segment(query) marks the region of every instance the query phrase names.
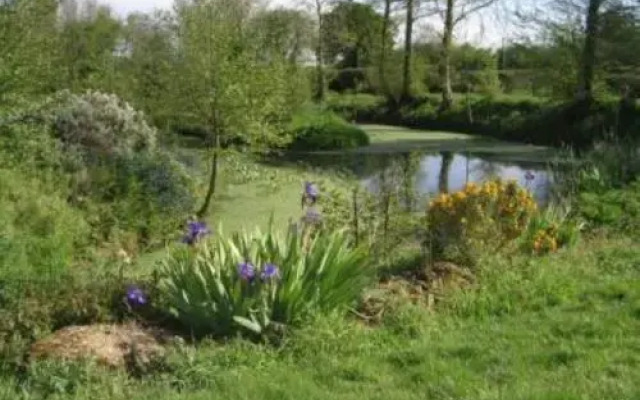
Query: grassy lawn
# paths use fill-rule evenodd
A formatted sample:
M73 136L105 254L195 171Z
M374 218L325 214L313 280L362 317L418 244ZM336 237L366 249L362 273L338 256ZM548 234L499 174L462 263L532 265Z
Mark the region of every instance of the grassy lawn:
M181 349L169 363L170 371L138 380L88 369L81 372L45 369L26 383L31 390L45 387L55 381L78 380L77 399L381 399L637 399L640 394L640 337L636 334L640 328L640 250L625 240L598 240L554 256L536 259L524 257L487 259L477 289L452 293L435 313L408 304L390 312L380 326L368 327L352 319L325 318L292 335L282 348L267 347L238 340L227 344L209 343ZM13 398L8 390L5 399Z

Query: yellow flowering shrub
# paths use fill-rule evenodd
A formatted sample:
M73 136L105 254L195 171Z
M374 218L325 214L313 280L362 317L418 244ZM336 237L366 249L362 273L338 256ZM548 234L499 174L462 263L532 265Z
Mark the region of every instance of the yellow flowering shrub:
M523 188L513 181L492 180L480 185L469 183L460 191L450 194L442 193L429 204L427 218L431 234L429 244L438 257L444 255L448 258L467 263L473 263L478 251L485 249L496 249L518 238L527 228L530 220L537 210L537 206L530 192Z
M533 238L533 250L535 254L543 254L547 253L554 252L558 249L557 227L553 226L546 229L542 229L537 231Z

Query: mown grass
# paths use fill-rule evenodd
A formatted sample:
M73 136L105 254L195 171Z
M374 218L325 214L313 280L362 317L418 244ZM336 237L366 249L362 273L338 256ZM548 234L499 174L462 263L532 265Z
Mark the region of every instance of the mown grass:
M640 397L640 339L636 334L640 328L640 250L625 239L600 239L552 256L534 259L525 256L513 258L491 257L483 260L477 288L450 294L434 313L408 304L390 312L380 327L368 327L353 319L325 318L290 336L282 348L267 347L238 340L227 343L203 343L197 347L183 347L168 363L169 370L138 380L88 369L85 373L47 369L30 373L21 385L35 398L55 386L54 382L77 382L75 393L51 398L99 399L327 399L632 399ZM15 382L4 378L5 398L16 398L11 388Z

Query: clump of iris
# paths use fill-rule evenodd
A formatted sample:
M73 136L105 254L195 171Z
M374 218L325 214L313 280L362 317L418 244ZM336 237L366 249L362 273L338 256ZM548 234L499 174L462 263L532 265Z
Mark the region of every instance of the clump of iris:
M126 293L126 299L128 304L132 307L138 307L147 304L148 300L147 296L139 286L132 285L127 288Z
M211 230L207 227L206 223L202 222L195 221L188 224L188 229L186 235L183 237L182 242L191 245L195 244L204 237L210 234Z
M239 263L237 268L240 279L246 282L253 282L258 275L256 267L249 261L244 261L246 262ZM280 276L279 268L275 265L271 263L266 263L261 270L259 274L260 280L263 282L267 282L279 278Z

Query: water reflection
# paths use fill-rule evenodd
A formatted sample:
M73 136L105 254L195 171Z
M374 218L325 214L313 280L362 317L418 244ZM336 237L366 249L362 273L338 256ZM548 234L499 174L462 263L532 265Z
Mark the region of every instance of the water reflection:
M550 195L551 178L544 160L536 161L513 161L501 160L499 154L467 154L448 152L426 154L422 153L372 154L306 154L297 158L297 161L302 161L313 166L345 170L355 175L371 191L378 192L392 181L391 175L412 175L412 187L420 197L426 197L442 192L452 192L462 189L467 182L481 183L489 179L498 177L507 180L514 180L531 191L539 204L546 204ZM395 179L397 183L403 179Z

